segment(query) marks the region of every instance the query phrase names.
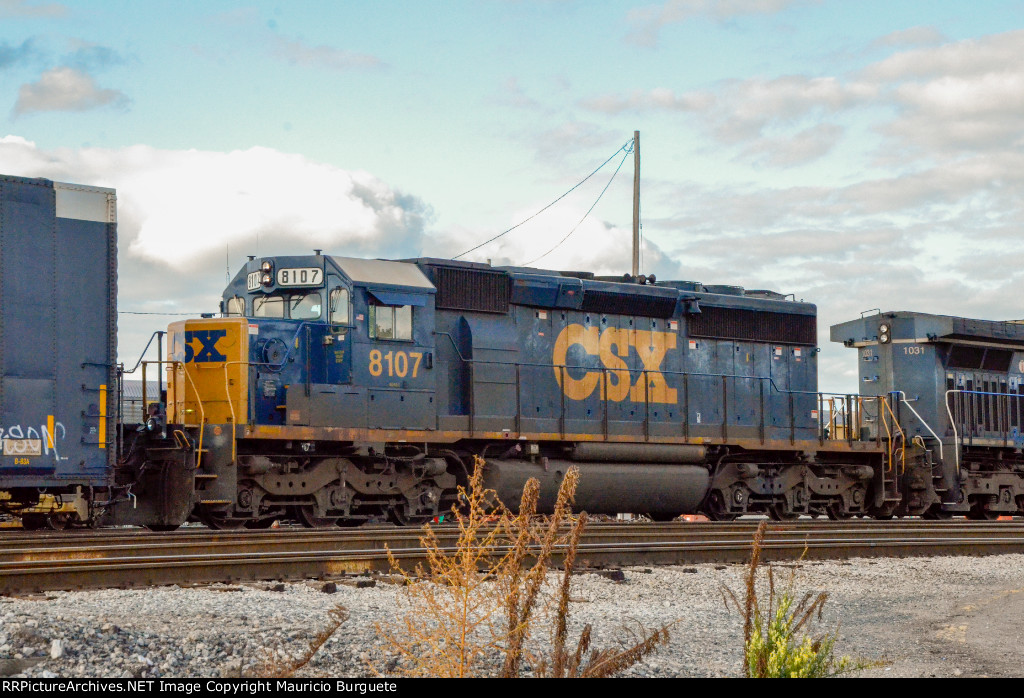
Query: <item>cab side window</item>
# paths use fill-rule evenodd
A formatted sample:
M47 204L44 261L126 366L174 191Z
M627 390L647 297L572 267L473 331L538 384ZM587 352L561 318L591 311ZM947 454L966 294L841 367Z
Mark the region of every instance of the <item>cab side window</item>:
M371 338L408 341L412 341L412 305L398 306L371 305L369 309L369 330Z
M229 299L227 302L225 315L228 317L240 317L245 315L245 299L238 296L236 296Z
M349 292L346 288L336 287L330 292L329 299L329 323L336 324L348 325L350 321L350 307Z

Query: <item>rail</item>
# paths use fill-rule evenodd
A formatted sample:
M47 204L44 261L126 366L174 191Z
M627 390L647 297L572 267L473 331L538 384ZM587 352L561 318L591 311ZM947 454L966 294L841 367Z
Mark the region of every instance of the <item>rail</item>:
M531 382L523 373L552 370L560 387L556 414L540 417L556 421L559 437L565 438L575 403L585 412L576 421L592 421L600 424L598 435L605 437L616 435L610 427L612 409L628 397L642 409L641 435L645 441L650 440L653 426L679 424L680 436L688 439L695 428L715 427L723 440L729 438L729 431L756 428L758 440L763 444L768 438L768 429L775 429L777 434L787 433L790 443L796 443L799 429L804 437L825 441L860 441L860 406L864 400L882 402L885 398L862 398L855 395L783 389L772 376L622 368L537 362L507 362L470 359L463 356L449 333L435 333L448 337L456 354L467 368L469 387L465 414L470 432L476 432L481 419L497 418L507 420L521 434L525 416L532 408L543 415L542 400L529 401L522 386ZM508 403L516 406L515 414L491 414L480 411L475 392L483 385L509 385L507 380L479 380L477 366L508 368L515 395ZM825 402L835 405L840 401L847 405L858 405L847 410L857 415L857 431L831 429L822 416ZM674 402L680 409L682 419L652 419L652 405L667 404L651 398L667 390L681 391ZM720 390L720 403L708 402L712 414L705 414L691 397L694 392L706 393ZM583 392L582 398L567 396L566 383ZM600 414L592 414L595 403L587 399L596 392L599 396ZM756 396L752 413L749 402L743 405L743 394ZM783 423L769 424L770 415L784 415ZM798 425L798 414L807 414L807 424ZM813 409L812 397L817 400L817 410ZM583 377L573 376L570 372L582 373ZM658 436L667 435L662 428Z
M355 573L390 572L393 558L405 569L413 569L426 555L419 541L422 529L362 527L356 529L311 531L286 529L270 532L236 532L189 530L158 534L120 530L105 532L66 532L61 535L0 533L0 594L61 590L287 579L331 578ZM804 520L769 526L762 557L772 561L863 557L902 557L910 555L970 555L1020 553L1024 550L1024 525L1020 522L937 522L915 521L884 522L862 521L830 522ZM741 563L749 558L751 542L758 520L729 523L592 524L584 531L577 558L598 566L676 564L707 562ZM452 555L459 528L444 524L434 529L443 553ZM508 550L498 539L489 552L500 556ZM562 546L555 548L556 559L566 552Z
M1024 395L1008 393L959 389L947 389L944 400L948 419L954 442L954 456L956 471L959 475L961 468L961 456L965 437L969 436L970 441L969 445L973 445L974 438L990 438L1001 442L1004 447L1019 447L1020 427L1022 423L1021 408ZM987 399L981 405L977 404L979 398ZM978 434L980 430L988 434ZM989 428L994 424L996 429ZM979 430L979 425L985 428Z

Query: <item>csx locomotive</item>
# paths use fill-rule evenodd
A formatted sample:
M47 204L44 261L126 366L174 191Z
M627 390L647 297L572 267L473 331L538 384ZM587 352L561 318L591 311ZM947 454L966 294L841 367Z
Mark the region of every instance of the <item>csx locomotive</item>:
M476 458L484 460L487 486L512 503L529 477L541 480L542 506L549 506L565 469L581 469L576 505L592 513L638 512L659 520L699 511L719 520L754 512L785 520L802 515L991 517L1019 512L1024 494L1019 427L1024 325L905 313L880 313L832 328L832 339L859 350L860 395L818 393L816 307L775 292L642 277L614 277L433 259L369 260L319 254L250 259L225 289L219 314L172 323L166 333L167 355L147 365L167 381L144 425L124 424L117 412L120 372L114 361L115 217L113 191L7 177L0 179L0 248L3 252L0 417L0 506L27 525L136 524L167 530L195 518L214 528L263 527L285 517L314 528L384 520L416 524L449 511Z

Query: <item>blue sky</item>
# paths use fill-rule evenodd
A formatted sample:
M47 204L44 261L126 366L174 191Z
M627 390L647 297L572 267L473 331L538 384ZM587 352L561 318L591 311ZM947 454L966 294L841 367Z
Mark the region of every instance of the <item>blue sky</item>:
M856 363L850 351L828 346L827 327L875 306L999 319L1024 317L1021 241L1024 114L1024 2L906 2L767 0L379 2L64 2L0 0L0 172L116 187L119 195L122 310L195 313L215 307L228 263L233 274L248 254L288 253L322 246L330 253L388 257L457 255L528 217L570 188L641 131L644 269L659 276L789 291L819 305L823 389L854 390ZM579 224L618 164L621 153L593 178L541 216L467 258L521 264L544 254L579 223L575 233L537 265L618 273L629 270L632 157L589 216ZM120 354L128 361L163 317L122 315Z

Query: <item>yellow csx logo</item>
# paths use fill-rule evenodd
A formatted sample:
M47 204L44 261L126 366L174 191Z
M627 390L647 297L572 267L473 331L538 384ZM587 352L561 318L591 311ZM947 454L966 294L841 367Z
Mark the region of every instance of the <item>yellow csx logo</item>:
M598 388L601 400L622 401L628 398L631 402L677 403L677 390L669 387L659 367L668 351L676 348L677 337L676 333L609 328L600 333L597 327L587 327L572 323L562 330L554 343L553 360L555 377L567 398L584 401ZM589 370L580 378L573 377L574 369L564 368L570 348L578 345L587 354L599 357L606 371ZM632 382L630 371L626 361L631 347L636 351L646 372L638 375L636 383Z

